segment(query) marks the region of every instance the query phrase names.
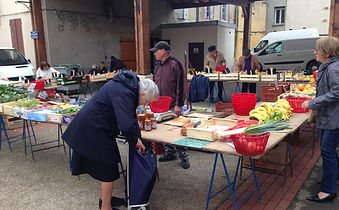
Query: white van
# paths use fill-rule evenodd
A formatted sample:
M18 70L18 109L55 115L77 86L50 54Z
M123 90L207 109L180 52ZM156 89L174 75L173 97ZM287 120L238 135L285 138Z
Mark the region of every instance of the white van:
M302 70L311 70L313 66L319 67L320 63L317 62L314 54L315 48L315 44L317 39L322 37L315 37L313 38L289 39L275 42L271 44L262 50L257 57L261 66L263 71L272 67L277 69L275 70L290 70L295 69L299 71Z
M33 80L35 68L19 51L13 48L0 48L0 73L11 81L23 81L27 79L32 80Z
M269 45L275 42L282 40L293 39L300 38L304 38L319 37L319 33L318 29L314 28L308 28L310 29L291 30L285 31L271 32L265 35L256 45L250 54L257 55L265 48Z

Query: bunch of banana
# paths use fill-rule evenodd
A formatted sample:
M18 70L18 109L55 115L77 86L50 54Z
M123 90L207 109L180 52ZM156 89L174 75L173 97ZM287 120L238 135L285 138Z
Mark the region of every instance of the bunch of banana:
M275 102L274 108L272 109L273 113L275 111L279 112L283 114L283 120L289 119L290 118L292 114L292 110L293 110L290 105L288 101L284 99L279 99L279 100Z
M269 103L265 102L260 105L265 108L267 110L267 114L270 115L271 115L273 114L272 109L273 111L273 105L272 107L271 103Z
M256 108L250 111L249 114L250 119L255 119L261 121L262 121L269 117L268 110L264 107L259 107L257 108Z

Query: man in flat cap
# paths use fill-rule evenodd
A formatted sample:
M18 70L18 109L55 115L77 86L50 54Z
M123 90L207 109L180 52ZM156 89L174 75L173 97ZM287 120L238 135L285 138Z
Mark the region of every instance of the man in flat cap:
M216 67L222 66L226 65L226 61L222 53L217 51L216 48L217 47L213 45L209 47L208 48L208 55L207 53L204 63L204 67L206 71L207 68L208 73L214 72L216 69ZM223 101L222 92L223 94L223 84L222 80L217 82L218 86L218 92L217 101ZM211 81L210 84L210 102L214 102L213 91L215 83L215 81Z
M182 107L186 98L187 76L183 65L180 60L174 57L170 54L170 47L168 43L164 41L157 42L151 50L156 58L157 62L155 65L154 74L154 81L157 85L160 92L160 96L168 96L172 97L170 108L179 116L182 114ZM175 160L179 157L181 160L181 165L184 169L188 169L190 165L188 157L187 150L185 147L177 147L170 145L164 145L165 150L165 154L161 157L159 159L160 162Z
M235 66L235 70L240 73L240 72L244 71L248 73L246 74L255 74L256 69L258 71L262 70L258 60L256 56L250 54L250 50L248 49L244 49L243 51L243 55L240 57L239 57L238 61ZM242 91L243 93L247 93L248 91L251 93L256 93L256 83L243 83L242 86Z

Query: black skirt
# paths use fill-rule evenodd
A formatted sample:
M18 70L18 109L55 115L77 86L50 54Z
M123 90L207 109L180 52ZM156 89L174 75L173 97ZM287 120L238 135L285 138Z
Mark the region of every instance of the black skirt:
M103 182L112 182L118 179L120 175L119 176L119 171L118 164L107 165L97 161L89 159L73 150L71 166L72 168L72 175L88 174L93 178Z

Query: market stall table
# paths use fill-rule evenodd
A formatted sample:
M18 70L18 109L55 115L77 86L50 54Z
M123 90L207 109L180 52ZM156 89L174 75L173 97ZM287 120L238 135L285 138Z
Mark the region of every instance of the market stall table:
M254 192L258 192L260 201L261 199L261 195L258 183L256 177L252 157L250 157L250 162L252 167L252 171L256 185L256 191L252 192L248 197L238 203L235 200L234 194L233 192L240 163L242 159L242 156L236 152L236 150L224 142L218 141L214 141L199 149L205 151L215 152L216 154L212 171L210 187L206 204L206 209L208 209L209 200L217 194L227 188L226 187L219 191L214 195L212 197L210 196L213 183L214 175L215 170L218 157L219 154L223 164L223 165L227 181L227 185L229 189L236 210L244 201L246 201ZM167 144L174 144L175 142L184 138L180 133L181 128L173 126L162 124L158 124L157 129L150 132L142 131L142 137L144 140ZM309 116L310 112L306 113L294 113L290 119L290 125L291 129L287 130L270 132L271 134L268 140L265 151L266 152L268 151L296 130L305 123ZM228 175L227 168L224 162L223 153L229 155L234 155L239 156L236 172L233 183L231 183ZM248 119L248 116L242 116L232 115L228 117L228 119L237 118L244 118Z

